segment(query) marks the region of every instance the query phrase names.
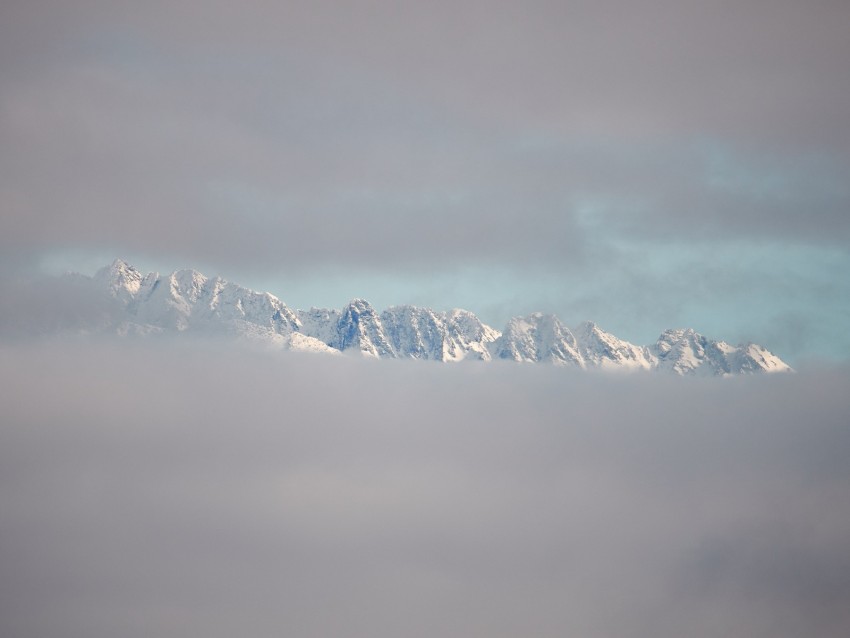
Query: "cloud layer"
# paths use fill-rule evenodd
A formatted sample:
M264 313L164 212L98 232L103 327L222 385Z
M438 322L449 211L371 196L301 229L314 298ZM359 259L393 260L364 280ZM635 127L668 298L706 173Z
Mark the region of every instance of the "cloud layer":
M850 94L844 71L850 51L843 29L849 11L842 3L747 2L728 10L715 3L651 3L638 13L611 4L581 3L561 8L542 2L518 9L508 3L484 7L477 2L415 4L371 3L368 8L300 3L252 3L235 10L219 3L51 3L10 3L4 8L2 101L4 243L45 246L70 242L185 255L226 265L243 262L247 251L266 267L327 260L414 264L440 257L456 263L470 258L563 263L581 252L581 211L593 206L606 220L657 239L660 231L676 239L690 233L847 241L847 139L844 118Z
M207 350L201 346L149 349L130 345L56 343L2 348L0 453L3 542L0 551L0 625L2 633L22 637L234 635L463 636L729 636L842 636L848 624L850 511L847 500L850 407L845 369L728 382L570 374L562 369L516 366L452 366Z

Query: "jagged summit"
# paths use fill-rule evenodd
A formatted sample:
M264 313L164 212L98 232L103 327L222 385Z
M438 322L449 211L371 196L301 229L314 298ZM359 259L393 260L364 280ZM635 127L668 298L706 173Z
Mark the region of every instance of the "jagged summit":
M544 361L559 365L575 365L583 368L587 366L579 350L579 345L574 335L556 316L534 313L525 317L515 317L510 320L501 336L494 344L495 358L519 361L537 362Z
M100 269L97 273L118 273L128 271L138 272L138 271L121 258L115 258L112 263Z
M655 367L655 362L647 346L639 346L620 339L612 334L606 332L593 322L585 321L577 327L576 336L579 346L579 350L587 365L592 367L609 368L644 369L651 369Z
M438 312L431 309L408 305L388 307L380 316L385 331L398 357L448 361L467 359L491 360L492 356L489 345L498 338L499 333L483 323L471 312L460 309L455 309L448 312Z
M362 299L357 298L352 300L344 310L337 324L337 332L338 338L327 344L340 350L355 349L364 354L382 358L395 358L396 353L384 334L383 327L375 310L369 303Z
M786 371L791 368L761 345L749 344L736 346L707 338L690 328L665 330L654 345L640 346L618 338L588 320L570 330L556 315L538 313L512 318L501 332L481 322L473 312L456 308L445 313L411 305L393 306L379 313L366 299L354 298L342 310L326 309L292 310L276 296L247 289L217 277L209 278L194 269L182 269L167 275L143 274L119 258L97 272L92 279L102 292L117 301L121 311L108 325L119 334L147 335L168 332L213 332L251 341L266 342L286 349L331 352L351 352L378 358L408 358L444 361L470 359L544 363L588 369L625 370L660 370L682 375L726 375Z
M101 282L106 285L111 295L123 301L132 298L139 291L143 278L141 273L121 259L115 259L111 264L98 270L94 277L96 281Z
M790 369L784 362L761 346L752 343L737 346L733 346L723 341L711 340L691 329L672 329L664 332L652 348L659 369L668 369L679 374L690 374L714 376L719 375L747 373L762 371L770 372L783 371Z

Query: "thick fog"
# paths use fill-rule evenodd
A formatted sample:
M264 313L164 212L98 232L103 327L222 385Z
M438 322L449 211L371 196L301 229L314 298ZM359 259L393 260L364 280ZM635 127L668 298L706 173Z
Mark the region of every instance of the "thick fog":
M149 345L68 340L0 346L0 635L21 638L345 636L371 638L409 636L757 637L844 636L850 623L850 374L846 368L747 378L699 380L653 375L583 374L541 365L436 364L213 349L198 343Z

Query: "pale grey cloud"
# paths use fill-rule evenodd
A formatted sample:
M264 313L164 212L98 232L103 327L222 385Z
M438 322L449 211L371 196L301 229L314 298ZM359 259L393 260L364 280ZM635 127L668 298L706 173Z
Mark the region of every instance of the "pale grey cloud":
M611 231L686 240L690 232L785 236L846 242L848 142L844 122L850 92L844 71L850 53L843 30L848 11L842 3L747 2L730 9L717 3L651 3L640 8L594 3L512 5L508 3L370 3L366 5L256 2L236 8L222 3L9 3L5 8L2 118L4 239L38 249L71 243L181 256L228 265L241 264L247 252L263 267L358 260L411 267L438 257L454 264L465 260L542 261L560 267L573 262L585 237L574 216L586 201L598 202ZM542 139L551 152L533 148Z
M0 343L22 342L72 334L96 331L106 324L108 317L119 309L118 302L106 296L88 277L71 275L62 277L38 276L25 276L15 270L0 273ZM9 260L1 260L0 265L9 265Z
M442 365L212 351L199 346L153 348L99 343L55 344L3 348L1 457L3 529L0 626L15 636L227 635L248 630L254 635L562 636L566 632L594 636L842 636L848 621L850 511L846 505L848 431L847 370L814 370L778 377L707 381L637 376L581 376L550 367Z

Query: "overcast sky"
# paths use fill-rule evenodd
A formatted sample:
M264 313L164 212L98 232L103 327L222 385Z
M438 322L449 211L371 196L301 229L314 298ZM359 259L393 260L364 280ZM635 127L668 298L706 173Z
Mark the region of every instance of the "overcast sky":
M338 306L358 295L380 306L403 303L466 307L500 329L509 316L536 311L556 312L569 326L589 318L622 337L646 344L667 327L688 326L728 341L755 339L792 362L820 356L850 358L850 117L850 4L842 0L790 0L595 2L314 2L88 1L6 0L0 7L0 242L4 269L93 270L117 256L159 272L189 266L276 294L293 307Z

